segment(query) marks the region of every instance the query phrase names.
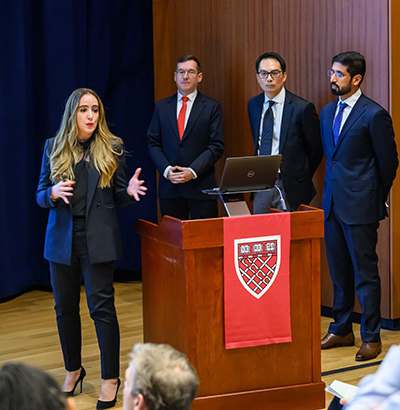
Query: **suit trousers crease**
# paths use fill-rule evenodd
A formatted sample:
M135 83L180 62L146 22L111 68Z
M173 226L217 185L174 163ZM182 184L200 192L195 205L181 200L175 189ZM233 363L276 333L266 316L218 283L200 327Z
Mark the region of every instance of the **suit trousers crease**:
M91 264L88 253L85 224L85 219L74 219L71 266L50 262L51 281L54 296L58 330L66 371L76 371L82 366L81 357L82 338L79 302L80 298L80 284L83 277L88 306L90 315L94 322L101 356L101 379L110 379L119 377L119 362L120 342L119 327L114 304L114 289L113 284L115 261Z
M337 213L333 202L330 212L325 221L325 239L329 268L334 290L333 315L334 322L330 324L329 332L340 335L346 335L352 331L352 323L350 317L354 308L355 292L362 308L361 337L363 342L376 342L380 340L380 314L381 292L380 279L378 269L378 258L376 252L378 222L359 225L350 225L343 222Z
M279 174L275 184L273 188L267 190L254 193L253 214L262 214L269 213L271 208L273 208L282 211L291 211L290 205L287 200L286 192L283 185L283 180ZM284 200L285 208L283 205L281 195L281 193ZM282 193L276 188L277 185Z

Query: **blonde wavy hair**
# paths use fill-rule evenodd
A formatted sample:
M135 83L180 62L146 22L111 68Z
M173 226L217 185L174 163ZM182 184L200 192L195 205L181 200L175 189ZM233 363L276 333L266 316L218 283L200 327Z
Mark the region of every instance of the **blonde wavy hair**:
M94 166L100 175L99 186L101 188L109 187L114 173L116 171L118 164L117 156L123 155L123 140L112 134L109 130L105 117L104 107L99 97L93 90L86 88L79 88L72 93L67 101L60 127L55 137L55 141L50 156L50 167L51 171L50 178L53 183L57 183L64 178L74 180L75 176L73 170L73 166L80 160L82 153L82 149L78 142L78 137L77 114L82 96L89 94L93 95L98 101L99 113L98 124L94 132L95 136L90 146L90 161Z

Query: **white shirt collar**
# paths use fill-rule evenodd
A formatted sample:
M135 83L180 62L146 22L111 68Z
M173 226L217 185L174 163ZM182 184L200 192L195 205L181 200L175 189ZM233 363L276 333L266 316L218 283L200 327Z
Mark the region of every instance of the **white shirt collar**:
M279 104L283 104L285 100L285 88L283 87L279 94L278 94L272 99L271 100L274 101ZM265 93L264 94L264 103L268 103L269 99L270 100Z
M192 102L194 101L196 97L198 92L197 89L192 93L187 95L188 99L189 97L190 102ZM177 98L178 102L180 102L182 97L184 96L178 91L177 94Z
M339 98L338 105L342 102L346 103L346 104L352 108L353 108L356 103L362 94L361 90L359 87L358 90L352 95L345 100L342 100L340 96Z

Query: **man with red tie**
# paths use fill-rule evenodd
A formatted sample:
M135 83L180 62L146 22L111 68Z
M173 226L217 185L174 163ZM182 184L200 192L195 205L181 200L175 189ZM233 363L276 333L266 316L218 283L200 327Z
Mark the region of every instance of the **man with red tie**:
M168 215L182 220L212 218L218 216L217 198L207 196L202 191L216 186L214 165L222 155L224 148L224 138L221 106L218 102L200 93L197 88L203 77L199 61L194 55L184 55L177 61L174 79L178 89L177 93L156 103L154 113L148 131L148 139L150 154L155 165L160 173L158 193L161 215Z

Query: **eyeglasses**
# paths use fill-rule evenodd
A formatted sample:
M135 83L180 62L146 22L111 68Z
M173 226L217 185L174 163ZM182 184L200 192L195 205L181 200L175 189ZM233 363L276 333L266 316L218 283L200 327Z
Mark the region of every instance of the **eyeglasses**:
M188 77L193 77L197 75L199 73L194 70L190 70L186 71L182 70L179 70L175 73L179 76L183 76L182 77L186 75L187 73Z
M345 75L345 74L339 71L329 70L328 70L327 74L330 78L331 77L334 75L338 78L340 79L344 77Z
M282 72L283 71L278 70L274 70L270 72L264 71L262 71L258 72L258 76L262 79L268 79L268 76L271 76L272 79L276 79L279 78Z

